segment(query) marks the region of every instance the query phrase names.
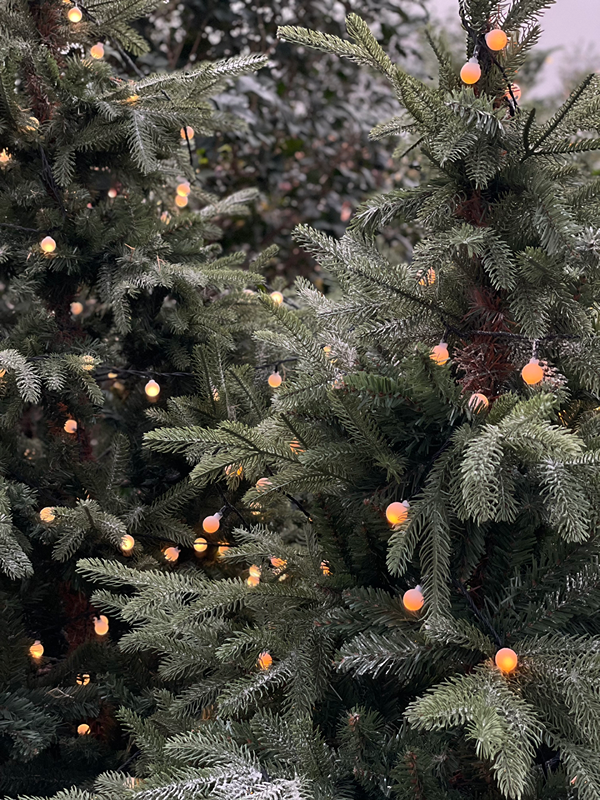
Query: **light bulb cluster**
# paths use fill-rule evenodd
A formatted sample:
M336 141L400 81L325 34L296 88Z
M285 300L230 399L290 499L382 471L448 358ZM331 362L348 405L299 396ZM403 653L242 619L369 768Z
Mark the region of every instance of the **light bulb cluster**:
M478 58L476 54L465 63L460 72L461 80L467 85L474 85L480 80L482 73ZM485 38L485 43L490 51L494 52L498 52L506 48L508 42L508 38L505 32L500 29L493 29L486 33Z
M183 208L187 206L189 201L189 196L191 192L191 184L187 181L183 181L177 185L176 190L175 203L179 208Z

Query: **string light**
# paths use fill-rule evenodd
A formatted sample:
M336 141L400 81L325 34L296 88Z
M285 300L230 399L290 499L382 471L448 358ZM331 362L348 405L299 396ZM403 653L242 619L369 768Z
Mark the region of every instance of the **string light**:
M544 374L543 368L539 364L539 360L532 358L528 364L522 369L521 374L524 381L529 385L535 385L539 383L543 380Z
M86 371L93 371L95 364L95 360L93 356L89 355L83 355L82 358L82 368Z
M43 507L39 513L40 519L42 522L49 523L53 522L55 519L55 509L52 507Z
M320 565L320 568L323 575L327 576L331 575L331 571L329 563L327 561L323 560Z
M489 400L484 394L480 393L475 393L470 396L468 403L469 408L476 412L489 408Z
M176 195L175 199L175 203L178 208L183 208L187 206L189 201L187 196L184 196Z
M41 658L44 652L44 648L42 644L38 639L29 647L29 653L31 657L37 660Z
M118 377L118 373L112 371L108 373L107 377L112 380L116 379Z
M421 278L419 281L419 285L424 286L430 286L434 284L436 280L436 273L434 269L430 268Z
M259 656L257 662L258 667L262 670L266 671L270 668L273 662L273 658L268 651L263 651Z
M120 548L124 554L130 554L133 549L135 545L135 541L134 537L128 534L122 536L120 543Z
M78 428L77 421L72 419L68 419L64 424L64 430L69 434L75 434Z
M145 385L145 392L148 398L155 398L159 395L160 391L160 387L158 383L152 379Z
M123 102L127 104L133 104L137 102L140 98L141 97L137 94L133 94L129 96L123 101Z
M439 365L443 365L447 363L449 359L449 353L447 344L444 342L440 342L440 344L432 348L430 356L430 359Z
M247 585L251 587L255 587L259 585L260 581L260 577L250 575L247 579Z
M222 545L218 547L217 551L217 555L218 557L222 557L230 548L230 546L228 545Z
M274 569L279 570L283 569L287 567L287 561L284 559L276 557L271 557L270 560L271 565Z
M405 592L403 596L403 605L408 611L415 612L421 609L424 604L424 598L420 586Z
M481 77L481 68L478 62L477 58L472 58L461 68L460 74L461 80L468 85L472 85L478 82Z
M409 505L408 501L399 502L397 501L388 505L386 509L386 517L389 523L393 525L398 525L403 523L408 517Z
M91 730L89 725L85 723L83 723L77 726L77 733L80 735L86 735L90 734Z
M176 188L176 192L177 196L188 197L191 192L191 187L189 181L185 181L178 184Z
M260 578L261 576L261 568L257 565L251 565L249 569L249 575L252 577Z
M169 546L164 551L164 556L167 561L174 563L178 560L180 553L180 548L173 546Z
M508 38L505 32L500 29L493 29L486 34L485 37L486 43L489 49L493 51L501 51L507 46Z
M108 190L107 194L110 199L114 199L116 198L118 193L116 188L112 187Z
M105 53L104 49L104 45L102 43L98 43L91 47L90 53L93 58L98 60L103 58Z
M83 685L84 686L89 684L91 679L89 674L85 673L81 674L79 674L76 679L76 683L79 685Z
M84 309L84 307L82 303L77 301L70 303L70 307L71 313L75 316L76 316L82 313Z
M510 673L516 669L518 662L518 658L516 652L509 648L502 648L495 654L495 662L497 667L503 672Z
M219 530L222 515L219 511L218 513L206 517L203 521L202 526L204 531L208 533L214 533Z
M11 160L11 156L6 149L3 149L0 153L0 166L4 166L10 162Z
M282 375L278 372L274 372L269 375L268 380L268 385L272 388L277 388L281 385L282 381Z
M180 133L181 139L185 141L186 139L186 134L188 140L192 140L195 134L194 130L191 126L188 126L181 128Z
M270 296L272 300L276 305L280 305L283 303L284 299L283 294L278 291L274 291L270 293Z
M108 619L105 615L101 615L98 617L94 617L94 625L95 633L100 636L103 636L107 634L109 629L109 623Z
M194 540L193 547L195 552L200 554L205 552L208 548L208 544L207 540L203 537L199 537Z
M67 15L70 22L75 23L79 23L82 19L82 12L79 8L75 6L69 10Z
M47 254L53 253L56 249L56 243L54 239L50 236L46 236L41 240L40 245L43 252Z

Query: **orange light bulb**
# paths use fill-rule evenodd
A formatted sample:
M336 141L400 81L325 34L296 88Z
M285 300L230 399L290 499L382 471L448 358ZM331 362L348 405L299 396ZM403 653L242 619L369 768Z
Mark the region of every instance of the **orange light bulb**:
M408 501L400 502L395 501L388 505L386 509L386 517L389 523L393 525L399 525L406 521L408 516L409 506Z
M42 657L44 652L44 648L40 641L36 640L29 648L29 653L31 657L37 660Z
M40 241L40 246L43 252L47 254L53 253L56 249L56 243L54 239L50 236L46 236Z
M75 434L77 430L78 425L76 420L70 419L64 423L64 430L69 434Z
M167 561L174 563L178 560L180 553L180 548L173 546L167 547L164 551L164 556Z
M500 29L493 29L486 34L485 37L486 43L489 49L493 51L500 51L504 49L508 42L508 38L505 32Z
M193 547L196 553L203 553L207 550L208 544L207 540L203 537L199 537L194 540Z
M82 368L86 371L93 371L95 366L95 361L93 356L89 355L83 355L82 358Z
M320 568L323 575L327 576L331 575L331 571L329 563L327 561L323 560L320 565Z
M71 303L70 306L71 313L75 316L79 315L83 312L84 308L83 304L80 302L76 301Z
M260 581L260 577L250 575L247 579L247 585L251 587L255 587L259 585Z
M83 723L77 726L77 733L80 735L86 735L90 734L90 727L87 723Z
M135 545L135 541L134 537L126 533L121 539L120 544L121 549L124 554L129 554L133 549Z
M272 485L271 481L267 478L260 478L256 484L256 488L258 492L263 492L267 491L270 486Z
M188 204L189 201L187 196L184 196L176 195L175 199L175 203L178 208L185 208Z
M480 393L474 393L469 399L468 404L470 409L477 412L487 409L489 406L489 400L484 394Z
M518 658L516 653L511 648L502 648L496 653L495 660L496 666L502 671L508 673L514 671L518 663Z
M300 441L297 439L295 439L290 442L290 448L293 453L299 453L304 452L304 450L301 445Z
M432 348L431 352L430 357L432 361L439 365L443 365L447 363L449 359L449 353L447 344L441 341L440 344Z
M284 298L282 293L278 291L270 292L270 296L272 300L276 305L280 305L284 302Z
M84 685L84 686L89 684L91 679L89 674L85 673L81 674L79 674L76 679L76 683L79 685Z
M40 519L43 522L50 523L55 520L55 512L54 514L55 509L52 507L43 507L39 513Z
M521 374L524 381L529 385L535 385L539 383L543 380L544 374L543 368L539 365L539 361L536 359L531 359L529 363L522 369Z
M160 386L157 382L152 379L146 384L144 389L146 394L148 398L154 398L158 396L160 392Z
M260 578L261 574L261 568L257 565L251 565L249 569L249 575L253 577Z
M220 524L220 516L216 515L211 515L206 517L203 521L202 526L204 531L208 533L214 533L219 530Z
M512 94L516 102L520 101L522 94L522 90L520 86L516 83L512 83L511 86ZM511 92L507 89L505 93L505 98L512 102Z
M427 271L419 281L419 285L424 286L430 286L434 284L436 280L436 273L434 269L430 267Z
M218 547L217 552L217 556L220 557L226 553L230 548L230 546L228 545L222 545Z
M481 68L476 58L472 58L463 66L460 72L461 81L468 85L472 85L478 82L481 77Z
M257 663L258 667L262 670L266 671L270 668L273 662L273 658L268 651L263 651L259 656Z
M271 566L275 569L279 570L284 569L287 565L287 560L276 557L271 557L270 560Z
M11 156L6 149L4 149L0 151L0 165L4 166L5 165L9 163L11 159Z
M108 373L107 377L112 380L116 379L118 377L118 373L112 371Z
M279 372L274 372L269 375L268 380L268 385L272 388L277 388L281 385L282 381L282 377Z
M424 597L419 587L406 591L403 596L403 605L408 611L415 612L420 610L424 604Z
M90 53L93 58L98 60L103 58L105 53L104 49L104 45L102 43L98 43L90 48Z
M78 7L74 7L69 10L67 15L70 22L75 23L79 23L82 19L82 12Z
M182 140L186 140L186 133L187 135L187 139L190 140L194 138L194 130L190 125L180 129L180 135Z
M188 197L191 192L191 187L189 182L185 181L177 185L176 190L176 195L183 197Z
M109 623L108 619L105 615L101 615L98 617L94 617L94 625L95 633L100 636L103 636L107 634L109 629Z

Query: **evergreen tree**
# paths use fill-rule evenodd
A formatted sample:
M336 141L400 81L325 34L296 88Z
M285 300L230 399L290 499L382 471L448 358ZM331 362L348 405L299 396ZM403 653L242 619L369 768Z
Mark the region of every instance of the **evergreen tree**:
M599 630L600 390L598 183L573 155L599 149L598 76L589 75L547 123L521 103L514 77L539 35L538 17L553 0L460 0L469 63L462 72L436 36L429 36L440 64L437 87L416 79L390 62L360 18L348 16L349 41L298 28L282 28L285 40L325 50L377 68L392 82L403 112L373 132L404 136L404 149L419 148L431 167L424 182L363 204L341 241L302 226L295 236L340 283L339 297L328 299L302 278L284 305L263 299L272 321L254 333L261 361L279 361L281 382L269 404L253 402L254 423L232 418L209 428L191 411L183 426L170 411L144 440L157 457L185 457L193 467L185 485L201 494L209 484L229 488L244 525L232 519L215 535L230 545L218 570L213 560L168 574L95 559L81 561L81 575L106 586L94 594L95 604L132 627L120 640L122 652L159 654L158 675L166 682L150 715L126 708L119 713L139 748L134 780L110 772L97 781L94 797L182 798L478 798L600 798ZM376 247L379 227L402 220L417 222L425 232L410 264L392 264ZM498 28L507 33L509 46L497 48Z
M244 215L255 193L249 189L223 199L204 193L188 139L238 125L232 117L214 110L209 98L230 80L258 69L265 59L254 55L202 64L187 72L139 75L132 59L148 47L130 23L156 6L158 1L91 0L85 4L9 0L0 4L0 325L0 783L0 793L51 792L86 781L132 757L113 714L118 705L139 711L152 707L153 660L120 653L110 642L119 626L100 618L74 568L78 556L120 556L124 562L170 568L167 558L193 557L194 527L205 504L211 514L227 503L216 491L199 494L174 526L172 514L178 500L163 493L189 471L185 463L144 456L141 436L161 417L164 395L181 395L173 406L181 423L190 412L208 426L227 417L232 400L223 387L225 369L233 382L246 356L252 298L242 290L263 278L255 271L240 270L246 254L221 252L218 218Z

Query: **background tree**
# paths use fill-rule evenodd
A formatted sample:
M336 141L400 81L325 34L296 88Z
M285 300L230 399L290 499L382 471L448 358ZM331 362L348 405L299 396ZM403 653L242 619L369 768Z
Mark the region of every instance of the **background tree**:
M598 555L599 470L598 183L573 155L598 149L598 77L589 75L547 123L537 123L535 109L522 109L513 77L540 33L536 22L548 0L524 0L508 5L490 0L463 0L460 5L469 58L461 78L439 41L433 39L440 67L439 87L420 81L391 62L358 16L348 16L349 42L299 28L282 28L284 39L337 53L379 69L392 82L402 106L402 114L377 128L378 135L400 134L431 163L432 177L417 187L395 191L362 206L341 241L302 226L295 236L340 283L340 297L331 300L300 278L294 300L301 311L264 299L273 323L254 335L267 358L287 365L268 411L255 404L256 425L229 420L210 430L191 417L183 427L171 416L145 439L156 454L185 455L194 466L186 483L199 491L243 470L236 506L250 524L218 534L228 537L221 580L209 559L206 569L140 573L117 563L86 559L81 574L105 585L93 601L133 627L120 641L123 651L159 653L159 673L169 686L152 715L121 712L140 749L134 793L140 798L221 797L522 798L600 798L599 632L600 579ZM375 232L396 219L419 223L426 232L410 264L393 263L375 247ZM107 774L97 783L97 794L130 797L121 777Z
M226 416L232 400L221 388L224 369L234 373L247 354L248 323L255 315L243 288L261 275L238 270L247 254L221 251L219 217L241 218L255 193L249 188L223 199L207 193L191 163L184 128L206 137L237 124L231 116L215 111L209 99L231 80L260 68L266 59L251 54L179 72L139 75L131 59L149 48L130 23L157 3L92 0L81 7L69 3L9 1L0 6L0 329L0 573L0 791L13 795L30 791L46 793L91 779L101 770L120 765L131 756L114 716L116 706L147 709L154 680L152 660L122 655L110 643L119 626L106 627L73 569L76 555L121 555L141 566L164 564L197 539L198 510L174 526L156 497L187 473L186 463L143 456L141 435L151 427L147 410L160 417L161 398L173 391L194 396L177 404L184 418L189 403L208 425ZM196 506L219 510L224 500L195 496ZM112 69L119 59L127 72Z

